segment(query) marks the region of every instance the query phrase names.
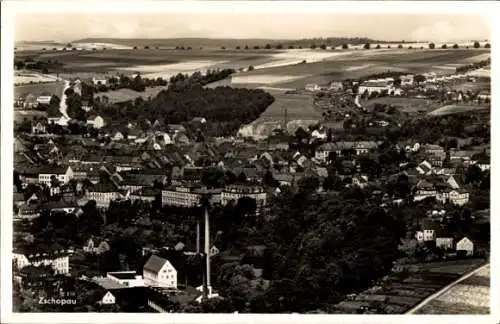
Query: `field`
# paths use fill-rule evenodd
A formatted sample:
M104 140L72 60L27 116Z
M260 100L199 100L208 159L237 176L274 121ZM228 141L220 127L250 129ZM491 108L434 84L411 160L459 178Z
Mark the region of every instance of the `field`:
M14 111L14 115L13 120L16 122L21 122L25 119L30 120L35 118L46 117L47 113L43 111L33 110L24 110L22 111Z
M403 314L426 298L462 276L477 268L485 260L475 259L468 260L463 260L429 263L410 266L406 274L402 274L392 273L384 283L379 286L373 287L359 294L352 300L347 300L340 303L335 306L335 313L356 313L360 306L364 306L375 309L376 313L397 314Z
M470 111L473 111L489 109L490 105L471 105L464 104L460 105L448 105L429 112L429 115L434 116L441 116L459 113Z
M366 51L360 50L332 51L315 56L310 53L314 51L293 51L294 57L284 57L277 54L272 57L276 60L262 66L256 65L254 70L241 73L237 75L238 81L236 86L243 86L239 80L245 79L249 80L245 85L250 87L271 86L279 88L302 88L308 83L326 84L333 80L341 80L349 78L357 78L371 74L385 72L389 70L398 72L421 73L433 71L439 74L447 74L453 72L456 66L467 63L470 57L477 57L480 52L482 56L489 55L485 50L423 50L380 50ZM302 60L306 60L307 64L302 64Z
M421 110L426 111L429 109L430 104L427 99L421 98L394 97L381 97L367 100L363 101L362 99L359 103L369 110L372 110L375 104L379 104L392 105L398 108L400 111L410 113L416 113Z
M488 266L477 273L460 282L431 301L417 311L417 314L489 314L490 308L490 267Z
M240 129L240 133L246 136L252 136L256 138L265 137L271 134L272 130L277 127L282 127L285 120L285 108L286 110L287 131L294 132L300 126L304 127L315 123L321 119L321 113L313 106L313 98L311 95L295 94L286 94L282 91L272 90L268 90L276 99L262 114L259 118L250 124L244 126Z
M136 98L140 97L144 99L148 99L150 97L155 97L158 93L167 88L160 86L158 87L147 87L144 92L137 92L133 90L129 89L120 89L115 91L111 91L99 93L95 94L94 97L101 97L107 96L110 103L114 103L123 102L136 99Z
M24 95L29 94L38 95L52 95L54 94L61 97L64 86L64 82L60 81L55 82L41 83L26 84L18 85L14 86L14 99Z

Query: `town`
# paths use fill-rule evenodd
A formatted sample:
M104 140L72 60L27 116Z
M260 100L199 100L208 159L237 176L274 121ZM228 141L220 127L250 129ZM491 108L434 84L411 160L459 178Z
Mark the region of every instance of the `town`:
M52 52L69 56L82 52L109 56L116 49L77 49L77 45L15 53L16 88L14 134L13 254L14 306L19 312L139 312L403 314L444 286L490 261L490 70L489 43L404 45L371 43L361 38L356 51L406 51L397 59L403 61L413 55L448 55L451 63L461 50L473 59L442 69L430 67L414 73L391 67L331 79L321 83L298 80L293 88L246 86L250 77L259 77L259 65L224 67L162 77L131 73L69 72L68 64L43 59L43 54ZM357 44L326 46L270 45L280 51L304 52L347 51ZM38 303L39 298L74 298L67 304ZM269 45L239 47L234 52L252 51L258 56ZM130 55L148 55L155 45L127 50ZM303 62L291 66L295 69L326 62ZM196 51L180 45L168 52ZM318 118L302 118L302 111L309 111Z

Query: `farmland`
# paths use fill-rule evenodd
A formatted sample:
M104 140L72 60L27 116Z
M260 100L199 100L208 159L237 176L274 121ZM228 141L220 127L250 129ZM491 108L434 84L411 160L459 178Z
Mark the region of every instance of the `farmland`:
M360 307L372 308L376 313L395 314L399 314L404 313L427 297L438 291L445 286L477 268L485 261L481 259L470 259L464 260L437 262L416 265L407 267L407 271L402 273L392 273L377 285L355 296L353 300L346 300L336 305L334 309L334 313L356 313L360 311Z
M14 97L16 98L27 94L40 95L50 95L54 94L60 97L64 88L64 82L60 81L55 82L37 83L31 83L19 85L14 86Z
M416 314L489 314L490 308L490 267L488 265L476 273L446 290L430 301L421 308L417 310Z
M429 112L429 115L434 116L442 116L459 113L470 111L475 111L488 109L491 107L488 105L480 105L482 106L475 105L471 105L464 104L460 105L448 105Z
M286 94L282 91L268 90L275 98L275 101L261 114L259 118L250 124L241 128L240 132L248 136L264 137L269 135L274 128L281 127L285 119L285 108L286 112L287 129L293 133L299 126L305 126L318 122L321 118L321 113L313 106L313 99L311 95L295 94Z

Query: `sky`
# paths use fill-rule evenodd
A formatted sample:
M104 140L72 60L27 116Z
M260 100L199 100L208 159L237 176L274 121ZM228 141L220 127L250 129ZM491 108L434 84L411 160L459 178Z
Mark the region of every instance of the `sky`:
M205 13L201 14L177 13L147 14L19 14L14 17L14 33L15 41L59 41L64 42L90 37L131 38L178 38L187 37L234 38L295 39L317 37L367 37L379 40L444 41L486 39L490 39L490 25L488 17L477 14L466 15L462 14L445 15L441 14L376 14L294 13L281 14L275 13L240 13Z

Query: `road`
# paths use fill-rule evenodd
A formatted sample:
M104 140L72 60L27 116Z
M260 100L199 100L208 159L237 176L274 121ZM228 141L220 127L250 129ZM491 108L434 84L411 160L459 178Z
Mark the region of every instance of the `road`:
M465 280L470 277L477 274L478 273L486 268L490 266L489 262L488 264L482 266L474 270L468 274L458 279L445 287L439 291L433 294L424 300L416 306L407 312L407 314L414 314L430 302L436 298L437 298Z

